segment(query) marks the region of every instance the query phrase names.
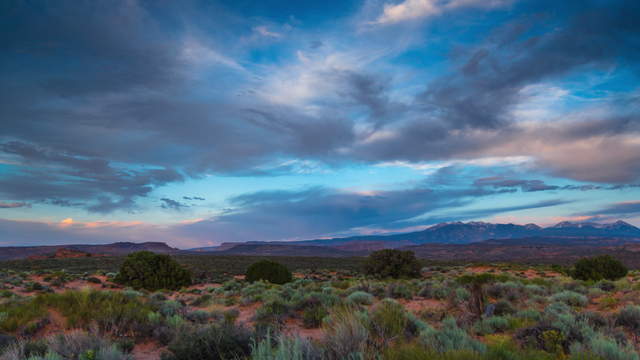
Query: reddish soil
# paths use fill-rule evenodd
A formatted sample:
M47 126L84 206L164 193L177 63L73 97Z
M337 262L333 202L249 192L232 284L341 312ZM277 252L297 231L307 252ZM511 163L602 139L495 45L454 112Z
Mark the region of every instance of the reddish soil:
M441 310L446 308L447 304L443 301L432 299L415 299L413 300L399 300L400 303L409 311L417 315L423 311L427 309L437 309Z
M139 344L135 346L132 352L135 360L155 360L160 359L162 352L166 349L158 343L151 341Z
M283 333L289 336L297 336L304 339L313 340L321 340L324 336L323 332L321 328L309 329L303 327L299 319L294 319L288 318L285 322Z

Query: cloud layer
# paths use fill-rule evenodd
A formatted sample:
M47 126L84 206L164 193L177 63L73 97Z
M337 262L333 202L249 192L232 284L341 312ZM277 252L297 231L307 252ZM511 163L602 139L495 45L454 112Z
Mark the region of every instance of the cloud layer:
M46 230L52 217L41 209L57 208L62 212L75 211L94 219L163 211L179 217L189 213L202 220L171 227L173 236L203 241L294 238L356 231L362 228L397 228L452 218L479 218L503 211L561 205L571 202L555 195L571 190L630 191L640 182L640 91L637 86L640 57L640 5L632 1L444 0L371 1L336 5L293 4L244 8L240 5L194 2L175 4L121 0L114 2L20 2L1 5L0 38L3 44L0 110L0 216L7 216L5 226L26 231L25 219ZM381 164L406 164L412 169L438 169L452 163L466 163L467 169L442 178L442 183L393 182L393 175L381 182L363 181L362 189L344 189L340 176L363 167L374 170ZM224 192L226 198L208 201L188 189L174 189L209 178L261 178L266 186ZM508 193L521 202L469 210L477 200ZM321 169L337 174L332 184L315 184L307 175ZM600 214L622 213L633 205L600 205ZM491 165L475 166L487 159L494 159ZM513 158L528 159L514 166Z

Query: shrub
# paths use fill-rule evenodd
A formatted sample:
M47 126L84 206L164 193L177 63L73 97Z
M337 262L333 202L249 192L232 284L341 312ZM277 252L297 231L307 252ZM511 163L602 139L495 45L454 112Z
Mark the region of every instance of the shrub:
M398 299L396 298L413 299L413 294L410 288L405 283L399 282L392 282L387 286L386 291L386 296L391 298Z
M493 317L486 318L479 321L476 325L476 330L480 335L492 334L498 332L503 332L509 328L509 320L501 316L491 316Z
M268 336L258 343L254 342L251 346L251 360L313 360L321 358L321 354L306 340L301 339L298 337L291 338L285 337L280 337L275 341L268 333ZM276 347L272 348L273 342L276 342Z
M622 326L628 329L633 332L640 333L640 306L629 306L624 307L616 316L615 322L617 326Z
M251 335L245 328L232 325L225 325L221 326L215 326L199 327L189 330L181 331L175 339L169 343L168 348L171 354L166 354L162 356L162 360L203 360L218 359L222 360L227 359L243 358L249 355L251 343Z
M486 346L468 335L465 331L457 326L455 319L451 318L447 318L442 323L442 329L438 330L429 328L421 332L420 337L421 342L428 347L440 353L456 350L468 350L482 353L486 351Z
M181 303L175 300L169 300L164 302L163 302L159 310L163 315L168 317L177 314L183 307Z
M66 318L69 327L81 327L88 328L95 323L100 331L113 332L118 335L136 331L140 325L147 323L150 307L137 299L131 299L121 293L115 292L91 290L87 291L69 291L59 294L47 294L36 297L33 301L34 305L42 308L53 307L60 311Z
M292 281L292 275L289 269L285 266L279 263L268 260L263 260L253 264L247 269L246 276L246 281L253 282L260 280L265 280L275 284L283 284Z
M588 299L584 295L568 290L566 290L559 293L553 295L550 299L552 301L558 301L566 304L572 306L584 306L588 303Z
M371 253L364 264L364 273L378 278L398 278L407 277L411 278L420 276L420 270L421 266L414 253L410 251L404 251L392 249L385 249L377 251Z
M87 281L91 283L97 284L101 284L102 283L100 279L96 277L90 277L86 279L88 280Z
M632 347L625 347L621 346L614 341L607 339L600 334L590 341L589 346L591 352L608 360L638 360L639 358L638 354L634 351Z
M581 259L576 262L570 276L576 279L597 281L605 279L610 280L617 280L627 275L628 269L618 260L609 255L602 255L594 257Z
M317 305L312 307L306 308L303 313L303 326L306 328L316 328L320 326L325 316L327 316L327 311L321 305Z
M404 334L408 323L408 316L403 306L396 301L391 299L385 299L376 305L371 312L370 316L373 333L379 337L386 344L387 342Z
M85 360L131 360L132 357L123 353L115 344L94 335L90 335L79 331L73 331L68 333L64 333L48 337L43 342L43 346L34 347L32 343L19 342L8 348L6 352L0 358L5 359L54 360L72 359Z
M122 265L118 274L115 278L115 282L138 289L142 288L152 291L162 289L167 289L176 290L182 287L190 285L192 281L192 276L191 272L183 267L168 255L161 254L157 254L147 251L141 251L129 254Z
M327 349L327 358L331 360L352 359L356 359L366 353L370 345L369 338L368 319L365 313L360 313L354 309L349 307L336 308L324 322L323 327L325 334L325 345Z
M355 291L347 297L347 300L352 303L360 305L368 305L372 304L374 299L373 295L363 291Z
M515 310L509 301L501 300L496 303L495 302L494 315L500 316L514 314Z

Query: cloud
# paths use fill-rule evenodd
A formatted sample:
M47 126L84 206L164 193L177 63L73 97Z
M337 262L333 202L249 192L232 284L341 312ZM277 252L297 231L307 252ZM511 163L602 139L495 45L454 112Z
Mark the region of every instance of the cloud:
M590 212L586 213L586 215L598 216L617 217L630 217L640 215L640 201L625 201L611 204L603 208Z
M31 207L31 205L27 203L23 202L4 202L0 201L0 209L9 209L16 208Z
M184 237L219 243L231 241L305 239L326 236L360 233L368 228L382 229L400 229L442 221L472 218L503 212L559 205L567 202L559 200L546 201L504 208L487 209L469 212L461 211L452 215L439 215L444 209L451 210L471 203L476 199L505 192L501 189L491 190L478 188L442 189L428 187L426 182L413 188L402 190L372 191L367 192L347 191L317 187L296 191L266 191L244 194L230 199L231 209L223 214L204 220L175 228L174 231Z
M11 166L0 174L0 197L10 202L78 207L97 213L138 210L138 202L162 186L211 175L270 176L300 171L291 163L330 166L392 163L419 164L434 161L469 164L484 159L495 159L496 165L514 158L527 158L526 169L537 174L608 184L626 185L638 181L640 166L638 92L602 98L587 108L563 112L531 113L532 104L547 104L571 97L566 77L593 71L622 74L629 80L638 72L638 55L628 49L637 49L639 7L635 2L568 2L559 7L550 1L522 1L509 23L473 37L472 45L456 45L440 49L438 37L426 30L380 28L378 36L348 35L348 21L336 23L334 31L296 31L281 48L251 47L236 38L243 35L275 33L272 27L257 29L254 21L217 12L214 21L194 11L133 1L66 3L54 7L35 2L13 6L1 15L0 39L7 54L3 62L0 107L3 129L0 139L0 163ZM507 6L507 1L450 0L434 2L409 0L387 5L378 20L385 24L407 21L407 16L427 17L465 9ZM403 62L418 50L433 50L448 55L445 68L420 67L420 72ZM542 190L548 184L526 181L502 189ZM418 44L415 40L423 30L428 42ZM522 13L542 14L538 17L516 15ZM317 200L337 197L315 195ZM328 226L330 231L346 227Z
M0 144L0 150L17 158L24 167L22 171L13 173L0 178L0 195L6 198L28 200L66 206L76 206L81 204L71 201L82 201L87 203L86 209L93 212L105 213L120 209L132 209L136 198L147 196L155 187L183 180L183 175L172 169L153 169L135 170L114 167L108 161L98 158L85 158L21 142L14 141Z
M546 184L544 181L538 180L507 179L502 177L488 177L474 180L474 185L479 186L490 186L496 188L520 188L524 192L531 192L552 190L556 190L560 188L559 186L551 185Z
M253 28L254 31L260 35L266 37L274 38L278 38L282 37L282 34L275 32L270 31L267 26L257 26Z
M161 208L166 209L172 209L170 210L180 211L191 206L187 205L178 201L167 198L161 198L162 204L161 203Z
M427 18L439 15L447 11L463 8L470 8L474 7L485 8L489 8L500 7L510 3L510 0L451 0L447 1L437 0L405 0L397 4L393 4L385 3L383 13L372 23L379 25L388 25L408 21Z
M195 200L202 201L206 200L205 198L196 196L188 197L190 196L183 196L183 199L186 200Z

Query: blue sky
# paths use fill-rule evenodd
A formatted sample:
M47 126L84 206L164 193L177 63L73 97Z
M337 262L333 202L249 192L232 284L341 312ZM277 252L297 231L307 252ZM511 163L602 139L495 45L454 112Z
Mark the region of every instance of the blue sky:
M3 51L0 57L0 245L17 245L159 240L185 248L231 241L300 239L414 230L445 221L481 221L550 224L564 220L608 222L618 218L640 226L640 94L639 85L640 5L634 1L463 0L302 1L195 1L171 2L122 0L114 1L7 1L0 5Z

